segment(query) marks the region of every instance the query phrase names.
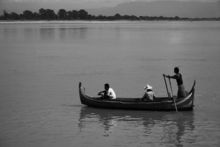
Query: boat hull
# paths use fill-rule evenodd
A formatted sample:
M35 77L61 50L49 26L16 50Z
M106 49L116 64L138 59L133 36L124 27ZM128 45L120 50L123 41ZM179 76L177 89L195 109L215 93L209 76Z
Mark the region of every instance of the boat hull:
M122 109L137 110L141 110L160 111L176 111L174 102L172 98L166 97L158 97L153 101L142 101L141 98L118 98L115 100L107 100L101 99L98 97L91 97L85 94L85 88L81 86L83 85L79 82L79 94L82 105L83 104L91 107L109 109ZM187 95L186 97L182 98L178 98L175 100L178 111L189 111L193 110L194 104L195 81L194 83L191 90Z

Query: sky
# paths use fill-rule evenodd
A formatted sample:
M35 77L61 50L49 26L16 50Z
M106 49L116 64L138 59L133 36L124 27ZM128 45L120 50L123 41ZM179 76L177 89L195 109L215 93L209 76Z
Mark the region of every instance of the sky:
M191 1L189 2L197 1L206 3L207 2L214 2L218 1L220 5L220 0L0 0L0 14L3 13L3 10L18 12L18 13L23 11L23 10L27 9L31 10L36 11L40 8L47 8L57 10L60 8L63 8L68 10L75 9L89 9L107 7L112 7L116 6L121 3L129 2L142 1L148 2L159 1Z
M27 2L44 3L52 3L54 4L62 2L63 3L69 3L81 6L88 7L91 5L92 7L93 3L96 7L109 6L113 6L124 2L141 1L151 2L154 1L192 1L190 2L195 1L208 2L219 1L220 1L220 0L0 0L0 4L2 3L3 7L5 3L9 3L14 2L18 3Z

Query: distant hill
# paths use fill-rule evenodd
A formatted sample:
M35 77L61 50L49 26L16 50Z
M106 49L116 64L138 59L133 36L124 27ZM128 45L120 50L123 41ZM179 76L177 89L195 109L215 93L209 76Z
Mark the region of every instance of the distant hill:
M195 2L189 1L185 2L181 1L162 1L146 2L142 2L138 1L140 2L129 2L120 4L115 7L108 8L92 9L87 10L90 14L99 15L107 15L107 16L116 14L117 13L118 13L122 15L128 14L126 15L147 16L163 16L172 17L176 16L183 17L192 17L190 18L199 17L204 17L208 18L213 17L220 17L220 2L203 2L193 1Z

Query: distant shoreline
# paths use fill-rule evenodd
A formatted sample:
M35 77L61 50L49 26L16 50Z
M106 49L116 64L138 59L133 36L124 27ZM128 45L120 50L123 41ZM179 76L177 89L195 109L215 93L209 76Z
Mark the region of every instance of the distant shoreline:
M116 23L121 22L121 23L125 22L123 23L130 22L160 22L158 21L165 22L216 22L220 21L220 20L210 19L212 20L0 20L0 24L27 24L36 23L34 24L40 23L38 24L43 23L56 23L58 24L65 23L69 24L74 23L89 23L87 22L92 23Z
M17 22L17 21L21 22L26 21L48 21L46 22L55 21L220 21L220 17L212 18L193 18L174 16L175 17L159 16L144 16L126 15L122 15L118 13L112 16L108 16L100 15L97 16L89 14L86 10L82 9L78 10L80 11L74 10L68 11L64 9L60 9L56 14L55 11L51 9L45 9L41 8L38 12L33 12L29 10L22 11L24 12L20 14L13 12L9 13L5 11L4 10L3 15L0 15L0 22L9 21L13 22Z

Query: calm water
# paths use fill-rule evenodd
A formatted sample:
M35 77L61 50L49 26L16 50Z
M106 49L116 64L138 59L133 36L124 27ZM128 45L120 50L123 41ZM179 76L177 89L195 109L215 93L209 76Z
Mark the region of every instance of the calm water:
M39 23L0 23L0 147L7 147L46 147L50 146L81 147L126 146L130 147L161 146L167 147L174 146L205 146L216 147L220 145L220 90L219 86L220 72L220 22L107 22L41 22ZM194 79L197 80L195 103L195 110L191 112L156 112L109 110L101 110L86 107L80 104L78 93L78 81L82 82L88 94L95 96L97 92L103 89L103 84L109 82L116 92L117 96L130 97L142 96L144 87L147 83L153 86L157 96L166 96L165 86L162 77L162 73L171 74L174 66L179 66L184 77L185 88L190 89ZM173 81L173 87L176 92L176 85Z

